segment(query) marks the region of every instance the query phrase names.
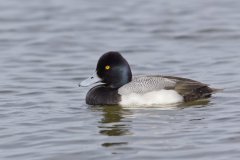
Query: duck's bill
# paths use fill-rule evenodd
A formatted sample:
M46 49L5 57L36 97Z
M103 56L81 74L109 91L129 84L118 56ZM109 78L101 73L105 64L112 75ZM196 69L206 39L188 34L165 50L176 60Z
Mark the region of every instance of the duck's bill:
M98 76L95 72L94 74L80 83L79 86L86 87L86 86L90 86L91 85L102 81L102 79L98 77Z

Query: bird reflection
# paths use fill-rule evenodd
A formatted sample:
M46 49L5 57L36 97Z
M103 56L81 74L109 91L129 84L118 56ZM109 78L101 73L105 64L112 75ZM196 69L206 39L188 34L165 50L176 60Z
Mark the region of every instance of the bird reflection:
M102 116L103 116L99 122L101 124L98 126L101 130L100 131L101 134L109 136L119 136L129 134L131 134L130 130L129 132L130 126L129 124L130 120L125 119L126 117L131 115L131 111L126 109L124 109L120 106L104 106L102 107L98 107L97 110L102 112Z
M177 107L182 109L192 107L200 107L198 108L209 106L207 105L211 102L210 101L209 99L201 99L199 100L190 102L184 103L179 104Z
M106 142L102 143L103 148L104 147L111 147L123 145L127 145L129 143L125 141L124 140L124 135L128 135L132 134L131 129L131 118L130 118L133 114L133 110L131 110L124 108L120 106L115 105L113 106L93 106L90 108L92 111L101 113L102 116L99 122L98 128L100 129L99 132L101 135L108 136L118 136L118 138L111 139L111 142ZM187 103L176 104L172 106L167 106L169 109L169 107L173 109L182 109L190 107L204 107L208 105L209 101L210 100L198 100L200 101L196 101ZM165 108L166 110L166 106L153 106L153 107L149 109L158 109Z
M100 125L98 126L100 129L99 133L106 136L120 136L132 134L130 130L131 128L130 123L128 122L132 122L126 117L128 117L132 115L132 113L130 110L122 108L121 106L95 106L97 107L93 107L92 110L100 112L102 112L102 116L103 116L99 122ZM117 141L119 142L106 142L101 145L105 147L110 147L114 146L125 145L129 143L127 142Z

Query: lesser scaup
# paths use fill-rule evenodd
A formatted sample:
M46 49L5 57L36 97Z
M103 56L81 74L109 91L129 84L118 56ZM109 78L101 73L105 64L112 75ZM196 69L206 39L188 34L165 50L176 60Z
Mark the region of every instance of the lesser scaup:
M129 65L127 61L123 58L119 52L110 51L106 53L101 56L97 64L96 71L92 76L85 80L80 83L80 86L88 86L95 83L102 83L94 87L89 90L86 96L86 103L90 105L112 105L116 104L125 105L139 105L164 104L169 104L181 102L187 102L210 97L212 93L214 93L215 89L208 87L208 85L202 83L194 80L184 78L169 76L150 75L146 76L133 76Z

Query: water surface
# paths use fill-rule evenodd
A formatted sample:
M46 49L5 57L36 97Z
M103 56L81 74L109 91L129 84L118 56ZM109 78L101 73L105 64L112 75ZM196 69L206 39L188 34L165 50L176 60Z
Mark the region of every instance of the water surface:
M239 66L240 54L240 25L239 0L202 0L194 1L188 0L182 1L174 0L170 1L158 0L149 1L145 0L119 1L104 0L100 1L74 0L27 0L23 1L11 0L0 0L0 74L0 159L13 160L30 160L103 159L107 160L120 159L142 160L151 159L207 159L240 159L240 129L239 125L240 117L240 70ZM119 50L129 62L131 66L133 74L159 74L179 76L198 80L218 88L224 88L223 92L217 94L207 101L191 104L183 104L178 107L153 107L131 108L115 106L89 106L85 104L85 95L90 88L78 88L78 83L85 78L93 73L99 56L110 50Z

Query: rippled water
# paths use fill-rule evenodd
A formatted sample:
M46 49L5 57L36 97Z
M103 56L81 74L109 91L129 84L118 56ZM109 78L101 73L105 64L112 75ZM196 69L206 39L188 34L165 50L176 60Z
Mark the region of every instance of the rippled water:
M114 159L184 159L239 159L240 155L240 83L240 70L239 66L240 54L240 14L239 9L240 1L234 0L201 0L195 1L187 0L183 1L175 0L168 1L160 0L149 1L145 0L117 1L105 0L99 1L77 0L27 0L23 1L13 0L0 0L0 90L0 159L15 160L37 160ZM121 52L131 65L134 74L160 74L180 76L195 79L219 88L224 88L223 92L215 95L208 101L192 104L183 104L178 108L165 107L125 108L117 106L87 106L84 101L85 95L89 88L78 88L78 83L92 73L100 55L110 50L116 50Z

